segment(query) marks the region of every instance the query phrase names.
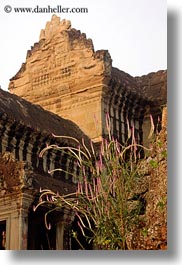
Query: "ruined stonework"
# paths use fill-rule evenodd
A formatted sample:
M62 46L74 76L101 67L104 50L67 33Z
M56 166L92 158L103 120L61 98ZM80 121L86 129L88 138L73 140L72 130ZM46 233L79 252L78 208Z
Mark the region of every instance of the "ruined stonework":
M45 108L65 118L67 118L77 123L80 128L84 128L84 132L90 134L91 138L97 138L98 135L101 135L101 96L106 77L110 75L111 61L109 53L105 51L94 52L92 40L86 38L86 34L81 34L80 31L71 28L70 22L64 20L60 21L59 17L53 16L51 22L48 22L45 29L41 31L39 42L35 44L27 54L26 63L24 63L18 73L12 79L9 87L10 91L36 104L39 104ZM94 131L94 115L99 122L97 125L98 132Z
M128 122L130 127L135 126L136 137L140 143L146 142L150 126L149 115L152 112L155 122L161 114L161 105L166 103L166 71L161 71L140 77L133 77L113 67L111 58L109 52L105 50L94 51L93 43L91 39L87 39L85 34L72 28L70 21L62 20L53 14L52 20L46 24L45 29L41 31L39 42L35 43L27 53L26 61L15 76L11 80L9 86L10 92L18 95L33 103L41 105L44 108L73 121L79 126L84 133L90 137L93 141L97 142L107 133L105 127L105 116L108 112L112 121L112 132L121 142L125 142L128 136Z
M128 248L134 250L167 250L167 108L165 107L162 114L162 128L160 132L151 146L151 151L149 156L144 160L140 161L138 168L139 172L142 172L143 176L140 180L139 186L134 188L136 193L140 194L141 199L145 201L146 207L145 212L140 217L140 222L137 228L134 229L128 238Z
M49 169L50 171L58 167L58 165L69 166L70 161L68 161L65 155L60 155L60 152L52 151L51 150L44 155L43 158L39 157L40 151L48 145L54 144L60 146L71 146L75 145L74 141L68 140L65 138L55 138L52 134L64 136L73 137L81 141L83 137L87 146L89 142L88 137L73 123L47 111L40 107L32 104L17 96L4 91L0 89L0 120L1 118L0 127L0 153L10 152L18 161L27 161L33 168L47 173ZM56 157L58 152L58 154L59 159ZM65 175L66 179L69 176ZM72 178L70 182L74 181Z
M11 93L0 90L0 227L0 248L11 249L71 249L70 240L70 225L74 223L73 213L67 209L60 208L50 217L53 223L53 228L49 234L44 225L44 215L49 208L41 207L39 212L33 212L33 206L39 197L40 188L46 188L62 194L70 193L75 191L79 170L78 166L65 152L49 149L43 157L39 157L40 152L45 146L52 145L64 147L70 146L77 147L78 143L71 140L72 136L80 142L84 139L85 145L89 148L91 140L97 144L108 133L105 118L108 113L110 118L111 134L124 144L133 131L137 142L146 145L152 140L148 138L151 128L157 133L156 141L152 146L152 155L145 160L141 160L141 170L146 169L146 174L139 180L139 184L133 189L146 203L143 215L144 221L127 238L128 249L167 249L167 219L166 215L167 183L167 169L166 152L167 144L166 119L167 115L164 107L167 102L167 71L162 70L139 77L134 77L112 66L112 60L109 52L104 50L94 51L94 47L91 39L87 39L85 34L71 27L70 21L62 20L54 14L40 34L40 39L27 53L26 61L14 77L10 79L9 89ZM50 174L47 171L62 167L63 171ZM71 138L56 138L52 134L70 137ZM1 235L6 230L6 241ZM49 246L46 240L42 236L49 237ZM151 158L155 162L149 167ZM67 170L73 174L68 174Z
M67 154L59 151L50 150L42 157L39 156L41 150L48 145L54 144L60 146L74 146L74 142L69 139L61 138L56 138L51 134L76 137L80 142L83 137L86 145L90 141L73 122L64 119L37 106L32 104L17 96L4 91L0 89L0 249L22 250L31 249L66 249L70 247L63 244L68 241L64 232L66 227L73 221L74 217L70 211L66 209L62 209L56 212L56 216L52 217L54 229L48 235L44 223L44 214L48 209L44 206L36 214L33 210L33 205L37 199L40 189L50 189L63 194L74 192L76 188L75 181L76 183L77 166L72 163ZM53 170L61 165L67 172L68 168L76 177L72 176L63 172L59 172L52 174L48 174L48 170ZM52 240L49 247L46 237L42 238L43 234ZM5 238L2 239L2 233Z

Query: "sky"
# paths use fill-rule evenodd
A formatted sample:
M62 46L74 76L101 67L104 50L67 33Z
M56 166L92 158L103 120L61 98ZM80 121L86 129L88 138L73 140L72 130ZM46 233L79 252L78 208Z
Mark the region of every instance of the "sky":
M52 8L59 6L72 8L75 7L79 8L83 7L88 9L88 13L55 13L63 19L71 20L72 26L82 32L86 33L87 37L93 40L95 50L105 49L110 51L114 66L128 73L133 76L140 76L152 72L167 68L167 7L166 0L48 0L25 0L0 0L0 84L2 89L7 90L10 78L14 76L20 68L22 63L25 62L27 52L33 44L39 40L40 29L45 28L46 22L50 20L52 15L51 13L16 13L13 8L24 7L28 7L32 8L49 6ZM11 12L4 12L8 5L12 8Z

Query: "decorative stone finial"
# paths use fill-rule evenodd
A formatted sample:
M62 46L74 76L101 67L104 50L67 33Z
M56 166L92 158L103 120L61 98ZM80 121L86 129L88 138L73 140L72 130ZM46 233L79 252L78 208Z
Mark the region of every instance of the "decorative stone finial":
M57 33L60 33L62 31L67 30L71 28L71 22L68 20L62 19L64 20L60 20L60 17L59 17L54 14L51 19L51 21L46 23L46 26L44 31L42 28L40 35L40 40L44 39L48 39L50 38Z

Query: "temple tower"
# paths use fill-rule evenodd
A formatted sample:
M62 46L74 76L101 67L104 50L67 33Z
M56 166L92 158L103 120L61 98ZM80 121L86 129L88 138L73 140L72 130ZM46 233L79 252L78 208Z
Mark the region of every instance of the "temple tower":
M166 81L167 83L166 71L161 71L140 77L134 77L113 67L111 57L108 51L104 50L94 51L94 47L91 39L87 39L85 34L72 28L70 21L62 20L53 14L51 21L47 23L45 29L41 30L39 42L35 44L27 53L26 61L14 77L10 79L9 89L11 93L14 93L35 104L41 105L44 108L76 123L84 133L90 137L95 142L100 141L102 136L107 133L105 122L106 113L109 113L111 120L112 134L119 139L120 142L124 142L128 136L128 130L134 127L137 140L142 143L147 141L147 136L150 130L150 114L152 114L156 123L161 114L161 106L166 103Z

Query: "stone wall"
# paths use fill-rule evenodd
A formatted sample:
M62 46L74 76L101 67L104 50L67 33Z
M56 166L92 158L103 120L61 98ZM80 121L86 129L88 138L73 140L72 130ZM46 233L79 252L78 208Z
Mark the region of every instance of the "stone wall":
M63 117L71 120L78 124L81 129L93 139L101 134L101 100L102 88L105 82L105 78L110 75L111 63L110 54L106 51L102 51L94 52L92 40L86 38L86 35L74 29L70 28L70 22L64 20L60 21L59 17L53 16L51 22L48 22L45 29L41 31L39 42L35 44L27 54L26 62L19 71L11 80L9 87L10 91L20 96L33 103L39 104L45 108ZM94 125L94 115L99 122L97 125L97 132L93 129Z
M42 185L53 190L60 188L62 193L69 192L76 187L72 184L77 181L68 174L55 175L51 178L45 174L49 169L53 169L61 166L64 169L71 168L73 172L78 173L78 169L64 153L52 152L47 152L43 158L39 158L40 151L48 144L69 145L69 141L58 141L52 137L51 132L61 135L75 136L79 141L84 137L88 145L89 137L96 143L100 141L102 137L107 135L107 131L105 119L108 113L111 121L111 133L122 143L126 142L133 128L136 141L147 146L150 142L148 138L151 128L156 132L163 128L153 146L153 155L146 161L141 161L141 167L146 167L146 174L142 180L147 188L141 195L147 203L145 215L140 217L145 219L144 225L141 219L141 227L128 236L128 249L166 249L167 244L166 197L167 182L166 149L167 142L166 133L165 110L163 114L163 120L161 124L163 106L167 103L167 71L160 71L139 77L134 77L112 66L112 61L108 51L94 51L92 40L86 38L86 35L72 28L70 22L53 15L51 21L47 23L45 29L41 31L39 42L35 43L27 53L26 61L14 77L10 80L9 88L11 96L0 90L0 114L1 118L0 129L0 152L4 155L11 155L20 162L26 161L27 165L33 168L34 179L33 188L36 192ZM11 200L7 191L7 181L12 182L12 196L16 185L10 171L8 177L4 182L4 175L0 167L0 192L4 197L0 201L3 212L0 221L6 219L8 227L15 229L19 222L22 226L15 236L19 238L16 245L15 240L10 242L9 238L13 238L12 230L8 230L8 246L12 249L26 249L27 225L26 221L28 208L24 209L23 203L30 203L32 198L26 197L18 191L16 200ZM45 109L59 115L59 117L27 102L28 101L41 106ZM149 167L148 161L152 159L158 161ZM26 184L18 177L18 187ZM13 93L27 100L19 99ZM23 174L23 181L26 181L26 174ZM10 223L11 217L15 219L14 223ZM58 247L63 248L62 240ZM60 227L61 235L63 227L62 223ZM79 127L75 126L71 121L75 122ZM72 121L63 120L62 117ZM22 206L17 208L14 204ZM3 203L6 198L7 204ZM21 238L25 240L20 243ZM23 218L21 214L26 214Z
M136 139L141 143L147 143L147 139L150 129L150 114L152 114L156 126L161 114L161 106L167 102L167 78L166 71L160 71L139 77L134 77L117 69L112 66L112 61L109 52L105 50L94 51L94 47L91 39L87 39L85 34L72 28L70 21L62 20L53 14L51 21L47 23L45 29L41 31L39 42L35 43L27 53L26 61L15 76L11 80L9 87L10 92L14 93L57 114L62 117L69 119L76 123L84 133L90 137L95 142L100 141L102 136L107 134L105 123L106 112L111 116L112 134L118 138L120 142L125 142L128 136L128 129L135 128Z
M127 239L128 248L132 250L167 250L167 109L168 108L164 107L162 118L162 128L159 134L155 137L154 141L150 145L151 150L144 160L140 161L138 165L138 172L141 176L138 187L134 187L134 190L138 196L143 201L145 206L145 210L141 216L140 214L140 219L134 230L130 234Z
M12 153L5 152L4 154L0 154L0 223L5 224L4 232L5 250L18 250L37 249L41 249L41 243L44 250L47 243L45 239L40 240L38 236L43 237L38 230L39 236L35 232L37 227L41 227L47 235L44 220L44 214L49 210L44 206L35 213L33 210L33 205L37 199L40 189L49 188L63 194L74 191L74 185L69 185L64 182L66 181L60 181L53 179L50 175L49 177L43 174L39 175L29 167L29 163L21 161L17 161L14 157ZM71 210L63 209L59 209L59 211L55 213L56 217L51 216L49 219L55 228L55 239L54 237L55 244L54 249L63 249L64 228L72 222L74 217ZM2 242L0 236L0 248ZM40 245L35 244L39 240Z
M39 245L34 244L37 240L36 228L40 226L44 228L44 215L41 211L35 214L33 210L33 205L37 199L40 189L50 189L61 194L65 194L74 192L76 188L75 182L77 178L63 172L58 172L49 175L48 170L53 170L58 167L63 167L67 172L68 168L76 177L77 168L65 153L51 149L46 152L43 157L39 156L41 150L48 145L53 144L57 146L74 146L74 142L69 139L59 138L54 137L51 132L64 136L69 134L81 140L84 135L76 125L57 116L16 96L4 91L0 90L0 191L0 234L3 226L4 239L2 244L2 233L0 236L0 248L5 246L5 249L16 250L22 250L40 248L42 243L45 249L46 243L46 239L39 240ZM55 228L54 249L63 249L63 244L64 228L71 219L71 213L61 209L56 215L56 219L50 216ZM85 135L85 142L87 144L89 140ZM49 211L43 207L44 212Z
M16 160L27 162L34 171L38 171L43 174L60 166L66 170L68 168L72 168L72 172L77 172L77 167L71 161L66 153L61 151L50 149L40 158L40 151L48 145L53 145L60 147L72 146L77 147L78 144L66 136L73 137L81 142L82 138L87 146L90 144L88 137L73 123L43 109L17 96L4 91L0 90L0 120L1 118L0 127L0 153L4 154L7 152L12 154ZM67 181L71 183L76 181L76 176L75 178L63 172L55 172L55 177ZM52 134L63 136L61 137L54 137Z

